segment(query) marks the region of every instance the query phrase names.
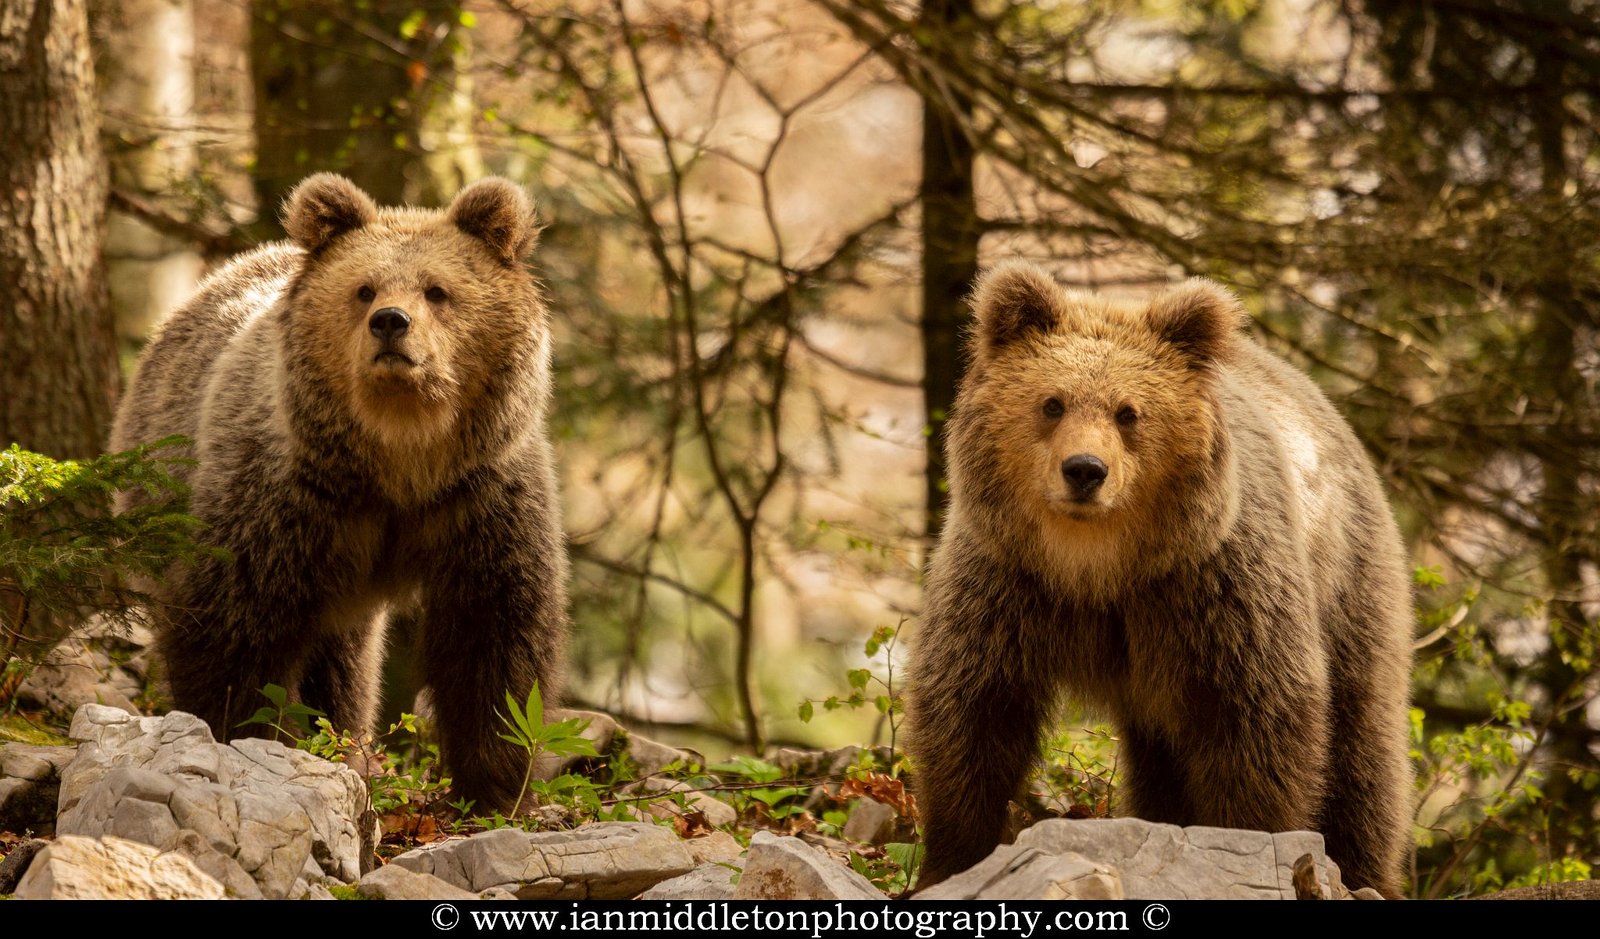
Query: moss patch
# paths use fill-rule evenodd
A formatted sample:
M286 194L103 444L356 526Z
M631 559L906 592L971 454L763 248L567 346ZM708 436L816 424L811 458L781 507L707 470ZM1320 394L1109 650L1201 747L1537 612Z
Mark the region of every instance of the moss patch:
M18 742L27 744L60 746L71 745L72 741L56 729L17 713L0 714L0 741Z

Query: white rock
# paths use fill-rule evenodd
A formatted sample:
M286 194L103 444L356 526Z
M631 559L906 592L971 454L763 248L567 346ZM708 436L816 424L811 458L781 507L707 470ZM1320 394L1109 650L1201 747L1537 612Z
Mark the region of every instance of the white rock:
M846 822L842 834L849 840L879 844L886 840L886 836L898 814L893 807L872 799L863 798L859 800Z
M817 849L794 837L779 837L764 831L755 834L751 841L742 875L735 893L737 899L767 899L882 900L886 896L859 874Z
M271 741L245 738L228 745L216 744L204 722L183 712L144 718L97 705L86 705L75 714L70 735L82 745L62 774L57 832L87 836L116 835L167 850L180 850L237 896L289 897L300 879L351 882L360 877L363 845L359 822L369 805L365 781L350 768Z
M84 704L102 704L130 711L137 711L134 701L144 691L149 661L148 647L154 641L150 629L138 624L119 625L97 616L83 624L55 646L40 665L31 672L18 688L17 699L25 705L64 715L72 713Z
M737 821L737 811L728 803L718 799L708 793L693 790L687 783L663 778L648 778L626 787L624 792L630 795L684 793L684 800L691 811L700 811L704 816L708 825L718 829L733 824ZM653 817L664 819L679 814L679 810L672 804L663 801L642 803Z
M359 895L372 899L407 900L443 900L450 901L479 899L478 895L454 886L432 875L413 871L390 864L381 866L362 877L357 887Z
M698 838L685 839L683 843L689 851L697 867L712 863L733 863L738 861L744 850L733 836L723 831L716 831Z
M59 838L37 854L13 895L17 899L225 899L223 885L197 868L189 859L179 854L163 852L149 846L113 837L94 839L67 835Z
M1075 854L1119 872L1124 893L1128 899L1294 899L1293 865L1300 856L1312 854L1325 896L1338 896L1338 870L1327 860L1321 835L1313 832L1269 833L1198 826L1185 828L1124 817L1120 819L1047 819L1021 832L1015 846L1057 856Z
M569 831L531 833L509 827L425 846L396 857L390 865L430 874L468 891L478 892L502 886L524 899L626 899L661 881L689 872L696 865L690 852L674 833L660 826L630 822L594 823Z
M1093 862L1078 854L1050 855L1030 847L1002 845L983 861L971 868L917 894L918 900L966 900L1085 899L1104 900L1124 898L1121 880L1115 868Z
M729 900L735 898L736 890L733 880L738 873L738 869L720 864L705 864L686 874L658 883L637 897L642 900Z
M0 831L49 833L53 831L61 769L75 756L75 749L67 746L42 746L0 741Z

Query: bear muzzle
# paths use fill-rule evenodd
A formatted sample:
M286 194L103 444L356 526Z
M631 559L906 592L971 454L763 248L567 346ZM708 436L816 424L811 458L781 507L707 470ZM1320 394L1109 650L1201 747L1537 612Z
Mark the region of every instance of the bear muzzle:
M1087 453L1078 453L1064 460L1061 465L1061 472L1066 484L1069 496L1076 502L1087 502L1092 500L1107 478L1109 470L1105 462L1097 456Z

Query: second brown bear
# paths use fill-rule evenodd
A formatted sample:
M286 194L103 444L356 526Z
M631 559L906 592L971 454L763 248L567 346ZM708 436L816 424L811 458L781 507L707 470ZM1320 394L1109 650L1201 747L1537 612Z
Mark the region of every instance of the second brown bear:
M536 680L552 696L565 646L567 565L546 416L551 394L549 312L524 260L538 233L532 202L521 189L499 178L470 185L443 211L380 207L342 177L321 173L298 186L285 205L284 224L292 239L242 256L210 278L149 344L119 411L111 444L119 449L176 433L192 437L197 464L186 472L205 540L229 553L171 573L155 593L158 642L177 707L203 717L222 740L262 702L258 689L275 682L328 714L336 729L368 730L374 719L387 613L397 608L421 610L421 674L431 694L443 755L459 793L478 801L478 811L509 810L517 798L526 761L503 739L497 714L507 691L521 699Z
M1412 620L1403 547L1374 468L1347 424L1306 377L1243 335L1244 314L1231 295L1197 280L1144 304L1063 290L1038 268L1013 262L987 274L976 289L972 360L949 423L951 507L928 577L926 611L911 662L910 735L928 849L920 884L930 885L983 859L999 842L1008 802L1019 790L1059 693L1066 690L1114 717L1129 813L1151 821L1273 831L1317 829L1351 887L1372 886L1391 896L1399 892L1411 807L1407 710Z

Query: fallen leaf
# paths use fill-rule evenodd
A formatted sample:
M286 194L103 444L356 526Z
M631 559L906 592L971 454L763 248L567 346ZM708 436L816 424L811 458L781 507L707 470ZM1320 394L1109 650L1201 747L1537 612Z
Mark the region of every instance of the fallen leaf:
M702 811L691 811L673 816L672 825L676 833L682 838L689 839L703 837L711 834L713 830Z

